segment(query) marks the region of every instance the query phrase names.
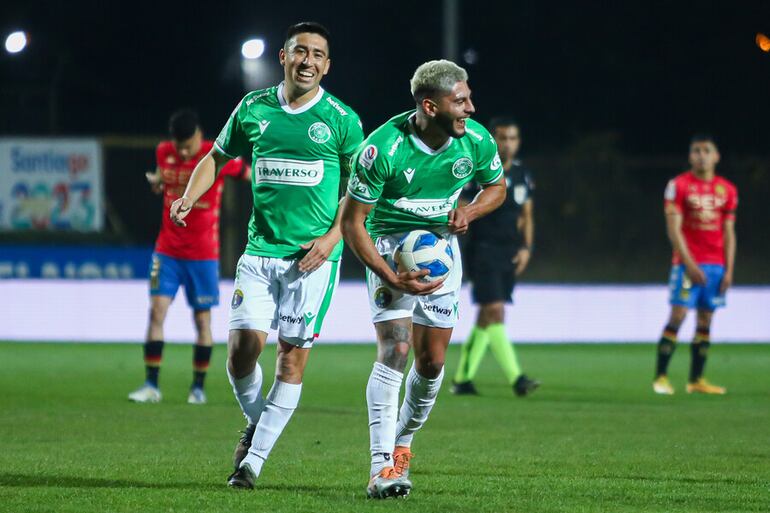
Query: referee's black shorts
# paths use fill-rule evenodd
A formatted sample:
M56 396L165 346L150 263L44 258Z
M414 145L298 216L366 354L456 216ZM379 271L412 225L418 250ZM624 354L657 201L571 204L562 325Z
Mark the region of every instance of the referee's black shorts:
M464 261L466 266L466 274L472 284L472 299L475 304L487 304L497 302L511 303L513 291L516 283L515 266L512 261L517 251L516 246L492 244L474 241L468 241L465 247Z

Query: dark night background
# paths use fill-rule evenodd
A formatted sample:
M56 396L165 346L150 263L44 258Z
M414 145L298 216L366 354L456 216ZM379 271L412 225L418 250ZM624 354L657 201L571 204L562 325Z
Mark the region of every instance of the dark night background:
M590 262L607 280L664 281L669 251L663 228L660 199L667 179L685 169L688 138L695 132L710 132L718 138L724 159L720 170L740 188L738 277L746 281L770 281L765 263L770 255L764 200L770 192L770 100L770 54L761 52L753 40L758 32L770 33L770 2L507 2L461 1L459 62L468 69L479 122L504 113L520 119L524 132L523 156L537 172L538 255L529 276L538 280L594 280L603 276L564 271ZM412 105L407 82L417 64L442 56L442 2L434 0L418 2L244 2L201 3L161 2L30 2L5 5L0 20L2 34L21 28L31 35L30 47L20 55L0 57L0 135L77 135L162 137L170 112L183 105L198 108L208 134L214 136L244 92L240 72L240 44L251 35L266 38L266 56L277 73L277 52L287 25L302 20L317 20L331 28L332 69L323 86L359 112L367 132ZM149 202L158 201L143 189L141 171L152 166L152 155L117 149L107 156L107 189L116 210L121 210L120 192L130 182ZM122 240L149 245L155 236L159 212L151 208L151 222L125 218ZM478 56L476 63L466 63L462 56L470 49ZM51 120L50 98L53 90L57 108Z

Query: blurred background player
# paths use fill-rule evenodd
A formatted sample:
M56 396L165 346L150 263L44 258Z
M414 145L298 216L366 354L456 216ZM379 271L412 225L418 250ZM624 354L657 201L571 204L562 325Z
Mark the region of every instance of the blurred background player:
M339 219L341 186L346 184L351 158L364 136L357 113L322 88L319 84L330 68L329 32L322 25L308 21L290 26L278 57L284 72L284 81L276 86L248 93L234 110L215 142L214 148L196 168L184 195L172 205L171 214L176 223L184 226L190 209L213 183L222 164L235 157L252 154L254 163L253 202L247 245L236 269L235 288L230 308L227 373L236 398L248 423L234 453L234 472L227 478L229 487L252 489L271 451L297 407L301 394L304 372L314 341L319 335L338 281L342 245ZM257 358L263 353L270 328L278 330L277 360L274 383L266 397L262 398L262 370Z
M667 185L664 204L668 237L673 247L673 261L669 285L671 310L670 317L657 347L657 366L653 389L658 394L673 395L674 389L667 378L667 367L676 347L678 331L687 314L688 309L697 308L696 332L691 345L691 362L689 379L686 389L688 393L725 394L727 389L709 383L703 376L707 356L710 345L710 327L715 309L725 305L725 293L732 284L736 249L735 222L738 200L737 189L730 181L716 174L716 167L721 157L713 137L699 134L691 140L689 155L690 170L675 177Z
M250 168L240 159L234 160L223 168L215 184L196 204L189 217L193 222L192 228L185 230L174 224L168 215L171 204L182 195L193 170L198 162L211 151L214 141L204 140L197 114L193 111L184 109L172 114L169 124L170 140L161 142L156 149L157 171L147 173L147 179L156 193L163 194L162 224L152 259L150 278L151 309L144 350L146 377L145 385L128 395L129 399L136 402L159 402L162 396L157 382L164 344L163 325L169 308L180 285L184 286L187 302L193 310L193 319L197 336L193 354L193 380L188 398L190 404L205 404L204 382L212 351L211 318L210 308L219 303L219 213L225 176L250 180Z
M531 172L516 158L520 145L520 128L515 120L508 118L494 118L490 124L490 131L494 136L504 168L507 191L506 199L502 206L485 217L476 221L469 231L464 249L464 258L472 286L472 300L479 305L476 324L461 349L461 357L452 388L454 394L477 394L473 380L489 345L494 355L516 395L524 396L536 389L540 383L522 373L513 345L508 339L504 325L505 303L511 303L517 276L523 273L531 258L534 241L533 193L535 187ZM471 202L481 189L477 183L473 182L464 189L461 201Z
M348 189L342 224L345 240L367 268L367 283L371 313L376 332L378 352L366 389L369 419L371 465L367 495L373 499L407 495L412 485L408 478L413 436L425 423L434 405L442 382L446 351L458 314L458 299L462 278L462 267L456 235L465 233L470 223L494 210L503 202L506 192L502 167L493 138L485 128L470 118L474 111L466 71L449 60L426 62L418 67L411 81L411 91L417 108L394 117L372 133L362 145ZM431 230L447 238L455 256L455 264L445 280L424 284L418 279L429 272L397 273L392 254L403 235L415 229ZM475 178L484 188L468 205L456 205L463 187ZM400 412L398 408L399 394L410 349L414 345L414 362L406 378L406 391Z

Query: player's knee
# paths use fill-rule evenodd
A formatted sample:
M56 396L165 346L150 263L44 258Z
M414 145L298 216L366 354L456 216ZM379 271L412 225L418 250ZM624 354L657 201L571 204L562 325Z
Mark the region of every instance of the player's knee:
M210 331L211 325L211 318L209 310L204 310L200 311L196 311L194 315L194 321L196 328L198 332Z
M250 370L254 365L259 355L261 348L259 337L248 330L231 330L228 340L228 364L230 368L236 371L243 370Z
M279 342L278 355L276 367L276 378L284 383L298 384L302 383L305 367L307 362L309 349L304 349L281 340Z
M162 325L165 320L167 313L168 305L155 303L151 305L150 310L150 322L157 325Z
M482 328L485 328L491 324L502 323L504 319L504 305L496 303L491 303L482 305L479 310L477 325Z
M304 371L304 366L298 362L289 360L284 360L279 362L276 371L276 378L280 381L285 383L296 384L302 383Z
M684 308L673 308L671 312L670 318L668 324L673 328L678 329L684 321L687 313L687 310Z
M380 356L380 362L392 369L402 372L406 365L408 359L410 347L409 342L400 342L395 341L381 345Z
M444 366L444 358L433 355L421 355L423 356L416 357L415 364L417 372L423 377L429 379L434 379L439 376Z
M705 329L710 328L713 313L708 311L698 311L696 322L698 329Z

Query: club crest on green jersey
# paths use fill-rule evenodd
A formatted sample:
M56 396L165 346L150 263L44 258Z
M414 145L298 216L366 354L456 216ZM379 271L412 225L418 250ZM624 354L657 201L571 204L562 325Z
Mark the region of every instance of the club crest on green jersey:
M462 157L455 161L452 167L452 173L456 178L461 179L466 177L470 175L473 170L473 163L470 158L466 157Z
M316 122L311 125L308 130L308 135L310 139L319 144L326 143L330 139L331 135L330 129L325 123L321 122Z

